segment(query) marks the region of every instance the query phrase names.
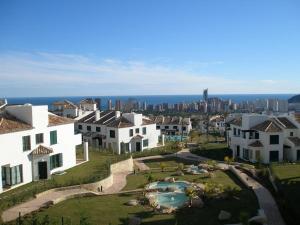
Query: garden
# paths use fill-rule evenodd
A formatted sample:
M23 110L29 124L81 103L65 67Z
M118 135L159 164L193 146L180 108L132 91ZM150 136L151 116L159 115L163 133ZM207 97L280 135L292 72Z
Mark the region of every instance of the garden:
M62 216L64 224L105 224L109 225L126 224L132 224L132 218L141 218L142 224L149 225L154 224L163 225L176 224L191 225L196 224L211 225L229 223L236 223L240 221L245 221L250 217L256 215L258 207L257 201L253 192L245 187L228 171L219 170L213 165L207 168L209 172L195 175L186 172L192 162L183 160L173 157L148 160L144 162L151 169L147 171L139 171L127 177L127 186L122 190L126 191L140 189L140 191L131 192L112 195L71 199L53 206L29 217L23 221L23 225L28 221L36 221L35 224L62 224ZM145 196L146 191L145 187L151 183L164 180L171 178L177 181L183 181L198 184L202 184L203 194L201 197L204 203L201 207L187 207L181 208L172 213L163 213L148 202ZM226 217L224 221L219 219L221 210ZM128 204L134 200L138 203L129 206ZM189 197L195 194L188 194ZM187 191L192 193L194 191Z

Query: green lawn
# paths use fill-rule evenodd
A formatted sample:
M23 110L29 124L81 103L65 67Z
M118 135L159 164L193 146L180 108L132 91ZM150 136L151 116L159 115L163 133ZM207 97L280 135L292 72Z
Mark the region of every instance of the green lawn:
M179 163L182 163L186 165L189 164L193 164L193 162L191 161L183 160L179 158L175 157L169 157L165 158L157 159L152 159L144 160L144 162L148 167L153 168L160 168L160 163L164 163L167 167L177 167Z
M76 185L78 184L94 182L103 179L109 175L109 165L114 162L122 160L130 156L127 155L118 156L107 152L103 152L97 151L90 149L90 161L80 165L72 168L66 171L67 173L63 175L54 175L51 179L43 181L32 182L28 184L19 187L7 192L0 194L0 214L5 209L24 201L28 200L34 197L35 194L39 193L52 188L66 186ZM81 150L79 147L79 153Z
M274 175L276 179L276 183L280 191L279 195L277 196L280 207L286 220L288 224L297 224L296 221L300 221L300 191L299 193L300 187L300 164L275 164L271 167Z
M105 224L110 225L127 224L128 217L135 216L142 218L142 225L173 225L177 222L178 225L219 225L223 224L218 221L217 217L220 210L226 210L232 213L232 218L225 223L233 223L238 222L240 213L245 210L250 215L255 215L258 206L256 198L252 191L243 187L241 183L229 172L224 172L219 170L214 172L215 176L209 178L202 175L194 175L174 176L176 179L197 182L203 182L221 184L236 188L237 192L234 197L225 200L219 199L207 200L203 209L191 209L189 208L180 210L175 214L165 215L154 213L150 207L146 206L126 206L125 203L131 199L136 199L142 197L142 194L123 194L107 196L91 197L81 198L68 200L43 211L36 215L41 221L45 215L49 215L51 224L59 223L61 219L62 213L67 224L79 224L80 218L87 217L89 224ZM147 183L148 172L142 173L142 172L135 175L131 175L127 177L128 184L123 190L129 190L139 188L143 188ZM174 175L176 169L169 169L167 172L161 172L156 170L150 172L155 179L159 179ZM163 161L169 166L174 164L174 161Z
M223 161L225 156L232 156L232 151L228 149L227 144L225 143L207 143L205 144L201 144L199 148L191 150L191 152L200 156L201 156L216 160Z

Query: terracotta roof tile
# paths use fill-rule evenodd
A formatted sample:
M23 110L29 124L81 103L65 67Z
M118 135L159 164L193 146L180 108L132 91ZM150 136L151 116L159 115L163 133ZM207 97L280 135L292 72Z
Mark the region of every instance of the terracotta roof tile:
M19 131L28 130L32 129L32 126L22 121L7 113L2 113L4 114L0 114L0 134L15 132Z
M300 146L300 138L296 137L289 137L288 139L296 146Z
M236 118L235 118L228 122L228 124L230 124L238 126L242 126L242 118L240 117Z
M44 155L53 153L53 149L48 147L42 146L44 145L40 145L30 153L33 155Z
M261 141L257 140L256 141L248 145L251 147L263 147L263 143L262 145Z
M123 117L122 116L120 117L108 124L106 125L109 127L121 128L130 127L134 126L134 124L133 124L129 121Z
M274 121L270 120L267 120L251 128L251 130L256 130L266 132L281 132L282 130Z
M280 124L281 124L287 129L297 129L297 128L294 123L293 123L286 117L277 117L276 119L278 120Z
M48 126L54 126L61 125L65 124L74 123L74 120L70 119L71 118L62 117L55 115L50 115L49 113L48 118Z

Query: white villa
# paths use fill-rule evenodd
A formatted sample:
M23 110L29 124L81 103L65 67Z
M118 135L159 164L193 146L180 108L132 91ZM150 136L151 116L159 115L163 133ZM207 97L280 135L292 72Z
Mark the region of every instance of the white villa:
M74 134L74 121L70 119L61 117L48 112L48 106L34 106L27 104L23 105L6 106L0 114L0 193L11 188L37 180L49 178L53 173L71 168L76 165L76 145L80 145L82 142L81 134Z
M234 118L228 122L230 128L228 131L228 143L233 152L234 157L237 157L252 162L256 162L260 161L267 164L273 162L279 162L284 160L291 161L300 161L300 132L298 123L289 117L277 117L255 114L242 114L244 115Z
M92 99L88 98L81 101L80 101L79 105L77 105L74 103L68 100L58 101L53 103L52 106L52 112L57 115L72 118L74 118L86 115L91 112L97 110L97 103Z
M99 147L111 149L119 154L127 152L143 151L146 149L150 149L158 146L160 131L156 129L156 124L150 119L145 117L141 114L131 113L125 113L121 114L120 111L109 111L101 112L97 110L77 120L76 126L76 130L82 133L84 140L89 142L91 145Z
M160 129L162 134L173 136L171 135L182 135L187 136L191 130L192 128L191 118L174 117L166 116L156 116L150 118L156 123L157 129Z

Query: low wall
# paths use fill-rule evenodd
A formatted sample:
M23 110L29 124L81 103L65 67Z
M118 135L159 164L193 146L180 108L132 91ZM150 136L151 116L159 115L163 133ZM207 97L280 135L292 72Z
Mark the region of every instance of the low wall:
M242 176L241 175L239 171L235 168L233 167L235 166L229 166L229 170L236 175L239 179L246 187L251 188L253 187L251 185L250 187L246 179Z
M82 187L88 190L95 192L99 192L99 191L102 185L102 189L104 190L112 186L113 182L113 175L114 173L125 172L132 172L133 170L133 160L134 159L130 158L129 159L110 165L110 175L106 178L100 181L94 183L86 184L82 185Z

